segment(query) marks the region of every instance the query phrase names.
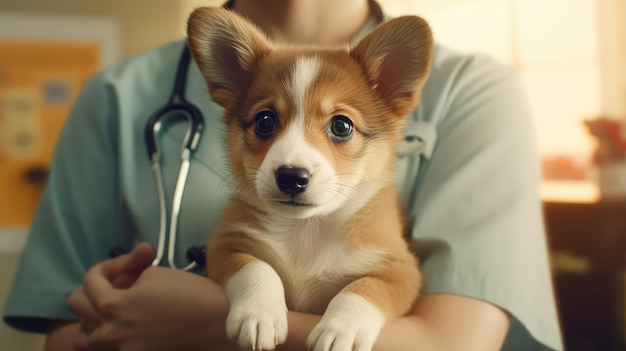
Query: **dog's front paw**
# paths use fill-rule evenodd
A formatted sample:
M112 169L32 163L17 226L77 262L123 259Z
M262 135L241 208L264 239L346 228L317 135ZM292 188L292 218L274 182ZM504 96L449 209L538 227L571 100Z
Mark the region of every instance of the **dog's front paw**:
M286 309L279 306L274 307L259 301L258 306L250 307L231 308L226 323L226 328L227 336L236 342L240 347L255 350L273 350L279 344L283 343L286 339L288 330L287 323L287 314Z
M378 330L374 336L369 330L365 330L355 325L349 325L344 321L336 320L321 322L313 329L307 341L310 350L319 351L351 351L355 350L362 351L368 351L372 349L375 340L378 333Z
M226 328L227 336L233 340L242 348L256 350L273 350L276 346L286 340L288 330L287 315L287 309L282 282L276 272L267 264L260 261L256 261L245 266L230 279L225 288L231 306L226 322Z
M307 340L310 349L317 351L351 351L355 350L362 351L370 351L385 321L385 317L378 308L359 295L352 293L339 293L330 303L324 315L318 324L313 329Z

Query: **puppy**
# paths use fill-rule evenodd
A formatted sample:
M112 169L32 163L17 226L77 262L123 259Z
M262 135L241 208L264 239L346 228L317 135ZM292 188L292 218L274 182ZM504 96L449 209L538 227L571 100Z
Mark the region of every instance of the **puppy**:
M287 338L287 310L324 314L307 339L309 347L316 350L370 350L385 322L407 313L418 296L421 280L417 261L403 238L405 221L394 183L395 148L400 139L404 116L414 110L429 72L432 58L432 39L429 27L421 18L410 16L397 18L377 27L354 48L295 47L271 42L261 31L241 17L227 10L201 7L191 15L188 26L188 40L193 56L206 80L212 99L224 108L223 122L227 125L226 142L235 193L207 247L207 275L224 287L230 304L226 333L242 347L257 350L271 350Z

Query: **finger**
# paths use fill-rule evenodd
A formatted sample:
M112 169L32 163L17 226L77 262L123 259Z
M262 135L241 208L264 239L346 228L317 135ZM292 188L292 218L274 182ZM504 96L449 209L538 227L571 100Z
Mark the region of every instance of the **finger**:
M70 296L67 301L67 305L70 310L79 317L84 320L92 322L101 322L101 316L95 308L82 289L76 289Z
M140 275L134 274L121 274L113 279L112 282L113 286L119 289L127 289L131 287L135 283L139 276Z
M91 304L96 310L99 315L104 319L110 318L116 315L116 313L123 290L115 288L105 274L102 268L103 268L104 262L91 268L84 277L83 282L82 291Z
M81 332L76 337L74 342L74 346L76 350L77 351L87 351L91 350L89 348L88 339L87 335Z
M102 323L98 322L91 322L87 320L82 320L80 323L80 333L83 334L88 335L94 332L97 328L101 326Z
M128 254L119 256L105 261L93 267L88 271L83 280L83 292L101 316L107 317L115 314L116 303L122 291L113 284L118 278L130 275L137 275L150 266L152 259L152 249L148 243L140 243L133 251ZM125 279L126 285L129 279Z
M91 349L96 350L118 350L120 345L122 335L120 334L120 330L111 326L112 325L103 324L91 333L86 335L87 343Z
M105 276L110 280L114 280L119 276L125 274L138 275L146 268L151 265L153 254L151 246L147 243L143 242L138 245L128 254L122 255L115 258L102 262L102 270Z
M99 335L100 334L99 329L103 325L93 326L85 325L81 321L81 328L79 332L74 339L74 343L75 351L116 351L120 349L114 346L108 345L102 342Z
M83 292L100 315L105 318L114 316L119 305L120 298L123 291L117 288L113 285L113 281L118 277L127 274L137 274L150 265L152 254L152 250L149 244L143 243L137 246L131 253L107 260L93 267L88 271L83 280Z
M142 242L131 253L127 260L121 263L119 267L114 267L114 271L108 274L117 275L111 278L114 287L121 289L126 289L133 285L143 270L152 264L153 256L153 252L151 247L148 243Z

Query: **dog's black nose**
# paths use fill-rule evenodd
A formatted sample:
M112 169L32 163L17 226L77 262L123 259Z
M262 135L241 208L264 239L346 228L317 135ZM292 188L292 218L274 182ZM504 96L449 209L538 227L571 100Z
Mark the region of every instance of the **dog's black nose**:
M275 175L276 182L280 190L285 193L292 195L299 193L304 192L310 181L311 175L307 169L298 167L286 166L281 166L276 170Z

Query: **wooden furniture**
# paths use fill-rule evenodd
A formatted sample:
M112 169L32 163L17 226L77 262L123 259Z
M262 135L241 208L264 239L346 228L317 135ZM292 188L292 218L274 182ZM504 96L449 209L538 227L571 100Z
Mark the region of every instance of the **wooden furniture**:
M554 275L555 291L566 351L585 351L589 350L608 351L626 351L626 200L624 201L602 201L595 203L562 203L550 202L543 204L550 248L553 257L571 257L572 266L571 270L555 265Z

